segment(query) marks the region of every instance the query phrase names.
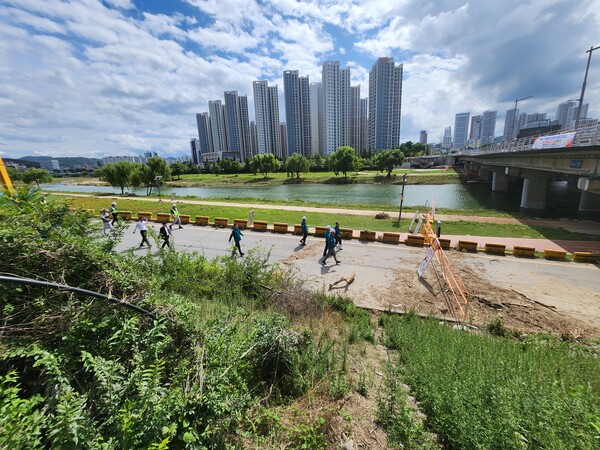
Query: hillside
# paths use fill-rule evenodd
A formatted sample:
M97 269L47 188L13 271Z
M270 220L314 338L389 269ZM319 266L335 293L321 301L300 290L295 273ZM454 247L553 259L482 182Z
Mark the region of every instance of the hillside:
M56 160L59 162L61 169L66 169L76 167L80 167L84 165L90 165L94 167L98 166L100 159L95 158L79 157L61 157L39 156L26 156L19 159L22 161L29 161L39 163L46 163L52 160Z

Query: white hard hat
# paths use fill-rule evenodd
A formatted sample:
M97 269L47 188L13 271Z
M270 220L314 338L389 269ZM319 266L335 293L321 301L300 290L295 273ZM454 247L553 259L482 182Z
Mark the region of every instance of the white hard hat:
M176 204L174 203L173 202L172 207L176 207Z
M331 228L330 225L327 225L326 228L328 230L332 229Z
M111 205L112 206L116 206L116 202L112 202Z
M306 220L306 216L304 216L303 215L302 220Z

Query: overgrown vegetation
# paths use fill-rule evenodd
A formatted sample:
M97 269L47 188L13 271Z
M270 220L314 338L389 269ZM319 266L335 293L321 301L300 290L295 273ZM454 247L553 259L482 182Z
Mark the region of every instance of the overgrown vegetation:
M596 449L600 442L600 362L598 350L541 335L528 337L524 341L476 335L442 326L436 321L422 320L414 315L403 317L387 317L384 322L387 345L398 352L395 374L409 384L427 417L426 427L437 434L444 447L450 449L557 449L561 448ZM497 323L490 329L498 331ZM399 427L395 421L392 426Z
M251 427L260 411L301 396L317 386L335 400L347 385L345 359L350 339L344 329L334 333L302 326L301 315L309 313L320 321L329 309L321 297L305 294L305 309L299 314L289 313L298 303L285 296L293 277L266 263L266 255L255 254L243 259L206 260L200 255L162 251L142 257L112 252L116 242L101 235L84 212L70 212L68 204L56 201L42 203L37 193L21 191L13 198L0 197L0 245L2 252L0 272L75 286L111 295L153 311L158 317L157 321L117 305L60 290L15 284L0 284L0 447L15 449L56 448L223 448L239 446L246 437L260 432ZM299 448L325 448L324 418L309 418L283 430L274 422L261 427L260 434L281 445ZM369 334L364 330L354 333L353 341ZM348 316L349 330L354 319Z

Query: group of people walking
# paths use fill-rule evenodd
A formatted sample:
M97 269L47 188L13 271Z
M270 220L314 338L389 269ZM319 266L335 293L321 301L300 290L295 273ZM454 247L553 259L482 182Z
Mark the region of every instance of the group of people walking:
M325 247L322 258L319 259L319 263L325 266L328 258L333 257L337 265L341 262L336 256L336 252L342 249L341 229L337 220L333 228L329 225L326 226L325 239ZM173 218L173 223L168 226L166 221L162 222L159 234L163 241L162 248L166 247L170 248L170 238L172 231L174 225L178 225L179 229L183 228L180 215L176 204L172 203L171 214ZM100 215L103 225L103 233L108 234L119 220L119 213L116 202L112 202L110 209L103 208ZM139 229L142 239L139 248L143 247L145 243L149 248L151 245L147 238L147 228L148 220L145 216L141 216L138 221L133 231L134 235ZM234 224L229 239L230 243L233 239L235 247L233 248L232 255L238 250L241 257L245 255L241 248L241 239L243 235L237 224ZM300 241L301 245L305 246L309 231L306 216L303 215L301 225L302 237Z

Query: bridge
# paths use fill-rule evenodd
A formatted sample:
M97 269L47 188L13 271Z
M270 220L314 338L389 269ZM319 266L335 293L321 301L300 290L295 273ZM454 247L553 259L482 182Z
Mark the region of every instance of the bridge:
M455 163L464 162L465 169L473 171L485 180L491 181L491 191L506 192L510 185L522 186L521 209L542 210L546 208L547 190L548 181L559 176L566 177L569 189L579 189L581 193L579 211L587 216L600 217L600 122L573 130L551 133L498 143L476 149L462 150L455 154Z

